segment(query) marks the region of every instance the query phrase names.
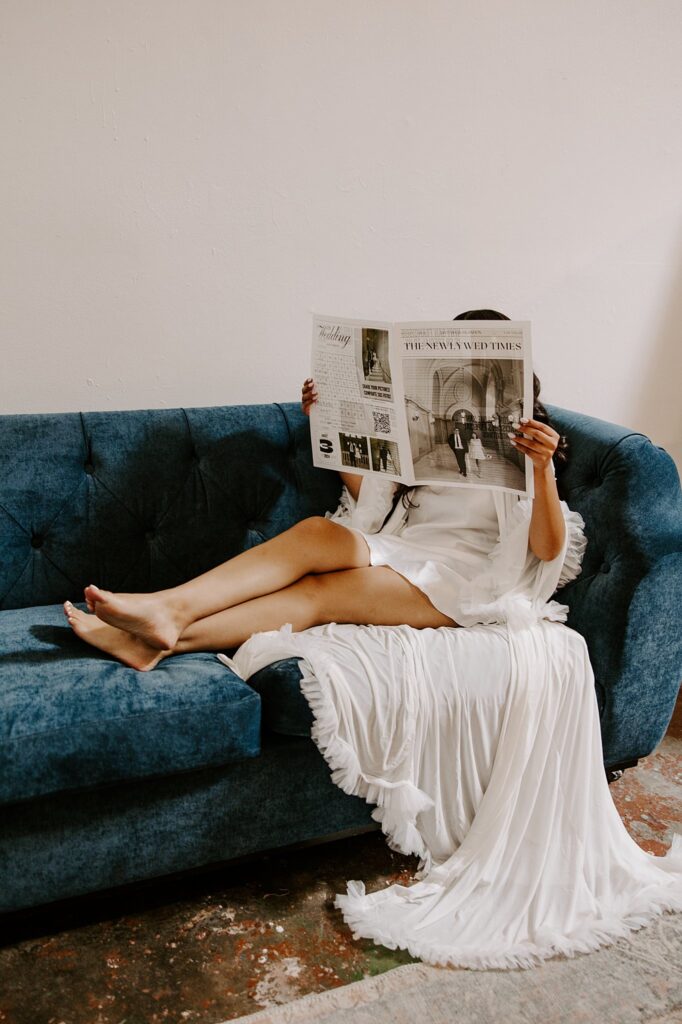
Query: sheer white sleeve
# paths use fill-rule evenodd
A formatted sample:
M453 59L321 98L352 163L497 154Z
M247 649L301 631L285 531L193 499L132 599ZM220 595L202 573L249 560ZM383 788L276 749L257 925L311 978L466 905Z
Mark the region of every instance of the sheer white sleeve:
M579 576L582 570L582 562L587 543L584 531L585 524L581 515L577 512L568 508L567 503L561 502L567 534L563 561L556 589L559 589Z
M366 533L375 533L379 531L391 507L397 486L395 482L375 474L363 476L358 500L354 500L344 483L338 507L334 514L326 513L326 518L354 527Z
M559 589L579 576L582 569L582 562L587 542L584 532L585 523L581 515L577 512L570 509L564 499L560 501L566 529L566 535L562 551L555 561L554 565L560 565L561 569L555 589ZM554 477L556 478L556 471L553 459L551 464Z
M478 623L507 622L513 628L529 624L541 617L566 622L569 609L551 598L555 591L579 575L586 542L583 530L584 522L580 514L569 509L565 501L560 502L566 528L561 551L550 561L541 560L530 549L529 534L533 503L531 498L519 499L507 492L496 491L494 495L500 524L500 537L489 554L490 566L469 582L462 600L458 622L466 627Z
M345 483L343 483L338 506L334 513L327 511L324 517L335 521L346 521L350 523L351 516L356 503L349 491Z

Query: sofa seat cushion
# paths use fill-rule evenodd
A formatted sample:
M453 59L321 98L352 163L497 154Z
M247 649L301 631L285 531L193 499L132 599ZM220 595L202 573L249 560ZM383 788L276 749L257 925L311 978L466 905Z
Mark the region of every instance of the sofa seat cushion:
M228 670L211 652L166 657L152 672L137 672L82 642L66 623L61 604L0 612L0 804L29 799L48 793L217 766L260 754L260 698L255 690Z
M309 737L314 719L310 706L300 690L301 673L299 668L300 658L290 658L278 661L266 666L251 676L247 683L258 692L262 700L263 727L271 732L287 735Z

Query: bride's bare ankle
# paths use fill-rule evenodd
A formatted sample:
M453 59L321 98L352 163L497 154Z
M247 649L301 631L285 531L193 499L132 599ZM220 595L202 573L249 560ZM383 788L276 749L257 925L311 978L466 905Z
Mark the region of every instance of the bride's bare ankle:
M172 620L177 627L180 635L195 621L196 617L187 599L180 593L174 590L159 593L160 602L166 615Z

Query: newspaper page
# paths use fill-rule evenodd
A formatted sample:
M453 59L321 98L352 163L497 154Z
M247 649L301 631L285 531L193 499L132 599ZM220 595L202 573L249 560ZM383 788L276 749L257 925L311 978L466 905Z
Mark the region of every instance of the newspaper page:
M312 371L320 399L311 408L310 423L314 466L362 474L379 473L407 485L421 485L498 488L529 497L534 496L532 462L509 442L522 416L532 417L533 402L530 324L526 321L449 321L390 323L315 315L313 319Z

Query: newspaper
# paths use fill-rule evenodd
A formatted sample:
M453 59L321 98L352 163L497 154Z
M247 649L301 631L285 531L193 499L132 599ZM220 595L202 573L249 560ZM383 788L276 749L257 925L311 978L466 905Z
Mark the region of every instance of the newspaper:
M423 485L495 488L533 497L533 462L511 444L509 435L519 428L519 418L533 416L533 381L529 321L446 321L391 323L313 315L312 373L319 397L309 413L314 466L366 475L377 473L407 485Z

